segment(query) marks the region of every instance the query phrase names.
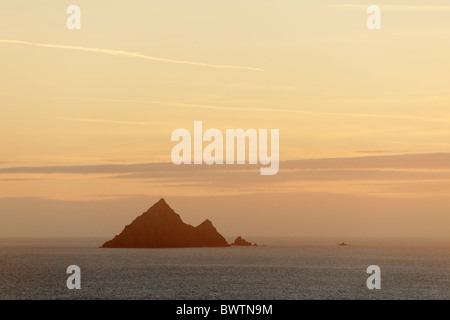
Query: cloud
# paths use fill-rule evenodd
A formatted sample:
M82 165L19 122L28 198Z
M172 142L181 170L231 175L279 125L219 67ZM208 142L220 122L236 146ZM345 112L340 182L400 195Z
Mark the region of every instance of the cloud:
M81 100L86 101L109 102L113 102L147 104L163 105L182 108L206 109L215 110L238 111L268 112L285 113L298 114L314 116L336 117L359 118L370 118L406 120L425 122L450 123L450 118L442 117L429 117L413 116L394 114L381 114L359 113L322 112L308 111L296 109L272 108L250 107L237 107L221 106L192 103L188 103L169 101L146 100L126 99L111 99L97 98L75 97L52 97L56 99Z
M84 47L67 45L51 44L33 42L18 40L10 40L0 39L0 43L22 45L38 47L49 48L72 50L104 54L117 56L121 56L131 58L137 58L165 63L180 64L195 66L214 68L231 69L237 69L253 71L265 71L264 69L244 66L213 64L180 60L163 58L150 56L138 53L128 52L120 50L116 50Z
M284 85L256 85L248 83L236 83L229 86L232 88L249 91L267 91L288 92L293 92L297 91L297 89L293 87Z
M115 120L95 119L74 118L60 117L56 117L55 119L63 120L80 122L93 123L103 123L110 124L131 125L146 125L155 124L152 122L141 122L125 121Z
M392 153L392 151L386 150L360 150L358 151L356 152L358 153L365 154L369 154L386 153Z
M2 196L32 196L47 197L51 194L51 199L92 199L105 199L104 195L111 194L111 198L126 198L128 192L133 196L140 194L178 196L218 195L269 194L283 194L291 192L301 193L310 192L391 198L400 197L407 198L448 196L450 188L450 153L443 154L419 154L300 160L281 161L278 175L268 177L259 175L260 165L183 165L177 166L171 163L113 164L68 166L23 167L0 168L0 183L11 185L10 180L1 181L3 179L33 178L38 180L29 182L16 180L14 187L13 192L8 192ZM391 185L399 185L394 189L390 189Z
M0 182L16 182L31 181L35 181L39 179L23 178L11 178L9 179L0 179Z
M196 176L201 172L207 175L221 173L227 175L231 172L236 172L254 174L259 178L259 165L215 165L211 166L205 165L185 165L177 166L170 163L140 163L138 164L109 164L95 165L61 166L23 167L18 167L0 168L0 174L19 174L23 173L32 174L119 174L150 173L145 177L157 177L169 178L176 177L176 175L185 176ZM307 159L303 160L289 160L280 162L280 172L277 176L283 171L288 172L302 170L355 169L429 169L433 170L444 169L450 169L450 153L441 153L433 154L418 154L371 156L344 158Z
M440 5L442 6L432 5L395 5L389 4L391 5L380 5L380 9L388 11L414 11L421 12L425 11L442 12L450 11L450 6ZM352 10L368 9L366 8L370 5L355 4L336 4L334 5L329 5L329 7L339 8L343 9Z

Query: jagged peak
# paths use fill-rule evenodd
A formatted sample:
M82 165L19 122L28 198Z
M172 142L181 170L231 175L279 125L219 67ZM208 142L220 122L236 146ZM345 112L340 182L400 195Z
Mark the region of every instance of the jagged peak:
M181 218L167 203L164 198L161 198L160 200L155 203L146 211L139 217L136 219L147 219L151 217L154 218L158 217L163 218L176 217L181 220Z
M164 198L162 198L157 202L155 203L157 204L163 204L168 205Z
M214 227L212 223L209 219L204 220L200 225L197 226L200 227Z
M162 198L161 199L152 205L148 210L149 211L153 208L166 208L171 209L171 208L165 200L166 199Z

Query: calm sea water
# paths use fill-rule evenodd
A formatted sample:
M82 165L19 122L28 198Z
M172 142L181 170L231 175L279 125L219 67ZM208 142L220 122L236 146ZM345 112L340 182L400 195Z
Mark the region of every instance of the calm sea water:
M337 244L343 239L252 239L267 246L249 247L174 249L98 249L105 239L0 239L0 299L244 299L450 299L450 240L414 239L391 240L369 239L346 239L353 246L340 248ZM81 269L81 290L68 290L66 286L67 275L66 270L69 265L78 265ZM381 269L381 290L368 290L366 286L367 275L366 270L369 265L378 265Z

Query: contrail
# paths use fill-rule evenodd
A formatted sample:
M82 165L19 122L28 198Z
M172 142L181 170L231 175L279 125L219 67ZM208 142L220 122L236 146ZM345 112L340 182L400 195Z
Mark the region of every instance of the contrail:
M230 69L237 69L255 71L265 71L264 69L251 67L241 66L228 65L212 64L180 60L171 59L156 57L148 56L143 54L116 50L84 47L64 45L53 44L49 44L25 41L17 40L8 40L0 39L0 43L23 45L38 47L49 48L64 49L82 51L96 53L100 53L109 55L122 56L132 58L136 58L167 63L180 64L196 66L215 68Z
M388 5L381 5L382 10L391 11L415 11L419 12L428 11L442 12L443 11L450 11L450 6L446 5L392 5L386 4ZM329 7L345 9L352 10L359 10L367 8L368 5L358 4L333 4L331 5L326 5Z
M168 101L145 100L127 99L110 99L98 98L76 97L51 97L54 99L62 99L107 102L117 102L158 105L165 105L175 107L183 108L204 109L234 111L272 112L277 113L286 113L301 114L313 116L360 118L398 119L399 120L409 120L425 122L450 123L450 118L442 117L426 117L395 114L385 114L363 113L350 113L328 112L319 112L294 109L277 108L257 107L234 107L211 105L192 103L187 103Z
M80 122L95 123L103 123L114 124L133 125L148 125L152 123L144 122L125 121L115 120L95 119L74 118L63 117L56 117L55 119L63 120Z

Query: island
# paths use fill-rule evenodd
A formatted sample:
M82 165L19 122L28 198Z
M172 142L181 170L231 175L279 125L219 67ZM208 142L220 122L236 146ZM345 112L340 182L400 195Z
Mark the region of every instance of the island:
M210 220L206 220L196 227L184 223L179 215L161 198L158 202L128 225L124 229L121 233L103 244L101 248L178 248L201 247L228 247L230 246L222 235L216 229Z
M238 236L231 245L234 246L252 246L252 243L247 241L240 236Z

